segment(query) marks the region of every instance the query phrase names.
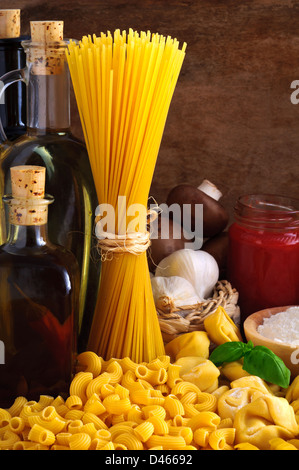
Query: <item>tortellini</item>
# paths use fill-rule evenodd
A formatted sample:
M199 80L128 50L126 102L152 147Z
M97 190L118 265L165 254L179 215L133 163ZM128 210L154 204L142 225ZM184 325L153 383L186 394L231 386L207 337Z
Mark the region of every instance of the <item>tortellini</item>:
M228 418L234 419L236 414L239 409L250 403L259 397L264 395L263 393L248 387L237 387L239 388L230 389L221 395L218 400L218 413L222 420Z
M218 386L218 378L220 374L219 370L210 360L199 357L182 357L177 360L174 364L181 366L180 373L180 377L184 380L192 383L196 385L201 391L206 392L210 392L215 390Z
M268 395L264 395L257 398L237 411L234 420L234 427L236 430L236 443L247 442L257 446L260 450L266 450L270 449L270 441L275 438L288 439L292 439L298 435L298 425L296 421L295 414L293 409L285 398Z
M230 381L243 377L251 375L243 369L243 365L241 361L234 361L224 364L221 368L221 375L225 377Z
M219 306L215 312L207 316L204 321L204 326L207 333L211 341L218 345L231 341L242 341L242 337L238 328L231 318L228 315L223 307Z
M183 334L170 341L165 347L165 353L170 356L172 363L181 357L196 356L207 359L209 355L210 340L206 331L195 331L188 333Z

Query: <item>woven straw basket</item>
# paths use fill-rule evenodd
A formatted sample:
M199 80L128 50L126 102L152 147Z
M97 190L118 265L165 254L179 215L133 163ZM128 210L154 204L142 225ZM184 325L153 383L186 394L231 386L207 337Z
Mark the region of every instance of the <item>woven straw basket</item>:
M214 289L212 297L204 302L196 305L177 308L173 308L167 311L157 309L157 312L163 339L165 344L166 344L181 334L196 331L204 331L204 321L206 317L216 311L219 306L223 307L230 318L239 326L240 310L238 304L238 292L231 285L228 281L222 280L224 281L218 281Z

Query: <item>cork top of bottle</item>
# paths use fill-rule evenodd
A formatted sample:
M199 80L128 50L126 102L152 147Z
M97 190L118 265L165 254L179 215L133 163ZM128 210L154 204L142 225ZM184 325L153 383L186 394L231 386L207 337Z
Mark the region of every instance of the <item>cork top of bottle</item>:
M17 225L42 225L47 223L48 211L48 204L53 201L45 198L45 179L46 171L45 167L26 165L21 166L17 166L10 169L11 176L12 196L9 201L10 207L10 223Z
M50 20L48 21L31 21L30 24L31 34L31 38L33 42L44 43L59 41L63 41L63 35L64 21Z
M62 73L66 62L64 49L59 45L65 46L63 41L64 37L63 29L64 27L64 22L56 20L49 20L45 21L30 21L31 37L31 41L32 47L30 51L29 61L33 64L32 69L32 73L38 75L57 75Z
M0 9L0 38L3 39L16 38L20 37L20 9Z
M11 176L12 196L16 198L26 198L28 199L43 198L45 194L45 168L40 166L23 165L10 168Z

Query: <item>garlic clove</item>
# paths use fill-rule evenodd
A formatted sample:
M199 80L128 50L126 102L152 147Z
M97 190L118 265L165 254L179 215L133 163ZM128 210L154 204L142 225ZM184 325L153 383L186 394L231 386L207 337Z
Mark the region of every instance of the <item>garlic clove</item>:
M201 300L205 300L211 297L214 288L219 278L219 268L217 263L213 256L206 252L200 250L196 251L189 249L181 249L164 258L156 268L155 277L166 277L177 276L185 279L191 283L197 295Z
M151 280L153 295L156 307L164 312L169 313L180 307L187 306L193 306L199 303L201 300L197 295L193 286L188 280L177 276L163 277L155 276Z

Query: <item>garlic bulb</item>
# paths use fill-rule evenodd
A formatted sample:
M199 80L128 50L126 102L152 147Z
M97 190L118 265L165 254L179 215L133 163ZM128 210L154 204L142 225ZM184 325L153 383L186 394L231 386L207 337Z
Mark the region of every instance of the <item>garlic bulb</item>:
M211 295L219 277L219 269L216 260L208 253L200 250L196 251L189 249L181 249L171 254L159 263L156 269L155 276L169 277L172 276L178 276L185 279L191 283L201 301L208 299Z
M190 305L191 306L195 305L200 302L200 300L195 291L191 283L185 279L177 276L163 277L158 276L151 279L153 295L156 307L166 313L170 313L177 308Z

